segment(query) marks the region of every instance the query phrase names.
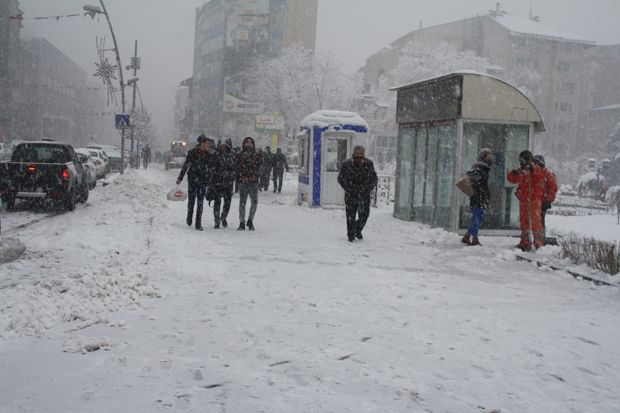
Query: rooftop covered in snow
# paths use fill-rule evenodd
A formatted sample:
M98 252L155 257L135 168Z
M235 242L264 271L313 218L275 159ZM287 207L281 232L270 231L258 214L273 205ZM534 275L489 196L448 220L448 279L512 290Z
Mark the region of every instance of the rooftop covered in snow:
M490 17L508 30L514 35L526 35L546 38L558 41L568 41L586 44L595 44L595 42L587 39L582 36L551 27L534 20L513 15L506 13L492 14Z
M315 127L323 128L327 128L331 126L346 129L354 130L360 132L368 132L368 123L358 114L354 112L327 110L321 110L307 116L301 121L300 126L302 128L307 128L311 129Z

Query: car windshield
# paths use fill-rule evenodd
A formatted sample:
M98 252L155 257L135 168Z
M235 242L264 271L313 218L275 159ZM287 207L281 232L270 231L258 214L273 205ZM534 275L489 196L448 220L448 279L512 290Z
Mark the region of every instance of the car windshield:
M44 144L22 144L17 146L13 154L12 159L13 162L53 163L67 163L71 161L71 157L65 146Z

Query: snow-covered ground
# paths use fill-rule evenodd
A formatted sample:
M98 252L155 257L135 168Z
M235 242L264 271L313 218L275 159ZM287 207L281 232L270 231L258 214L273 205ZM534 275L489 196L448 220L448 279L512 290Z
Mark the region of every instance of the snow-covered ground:
M295 180L287 180L283 194L261 193L255 232L238 232L236 196L226 230L212 230L211 209L206 208L204 233L185 226L185 205L164 200L178 172L156 169L131 171L104 188L97 187L86 206L79 205L75 213L21 218L32 223L22 226L15 217L3 221L3 235L21 240L27 249L21 259L0 266L0 413L8 412L488 412L620 412L620 290L612 287L597 287L564 274L516 261L513 238L482 238L483 248L464 248L456 235L392 218L390 209L373 209L363 242L347 243L343 211L295 207Z
M588 237L592 237L601 240L613 242L620 242L620 226L616 215L606 214L602 215L572 216L547 215L546 221L550 234L555 235L565 235L573 233Z

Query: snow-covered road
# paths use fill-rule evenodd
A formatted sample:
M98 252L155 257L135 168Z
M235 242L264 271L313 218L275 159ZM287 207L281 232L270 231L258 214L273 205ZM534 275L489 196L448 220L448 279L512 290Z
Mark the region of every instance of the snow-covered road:
M132 172L93 192L86 207L11 230L28 248L22 259L0 266L0 412L385 412L620 412L620 292L614 287L596 287L563 274L516 261L512 238L483 238L484 248L462 248L458 236L417 224L394 220L389 209L373 209L363 242L347 243L343 211L295 207L295 181L287 180L283 194L261 193L255 232L237 232L237 201L235 196L227 230L212 230L211 209L207 208L204 233L185 226L185 205L164 200L178 172L155 169Z

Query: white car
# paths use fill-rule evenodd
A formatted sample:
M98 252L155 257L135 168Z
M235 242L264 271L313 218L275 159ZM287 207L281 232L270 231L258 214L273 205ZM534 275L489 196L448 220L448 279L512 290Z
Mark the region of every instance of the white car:
M95 164L98 179L105 178L108 168L108 162L109 162L107 158L101 150L93 149L86 148L86 149L93 160Z
M92 189L96 186L97 182L97 169L95 161L91 156L89 150L85 148L79 148L74 150L79 159L83 166L83 167L87 169L89 178L89 188Z

